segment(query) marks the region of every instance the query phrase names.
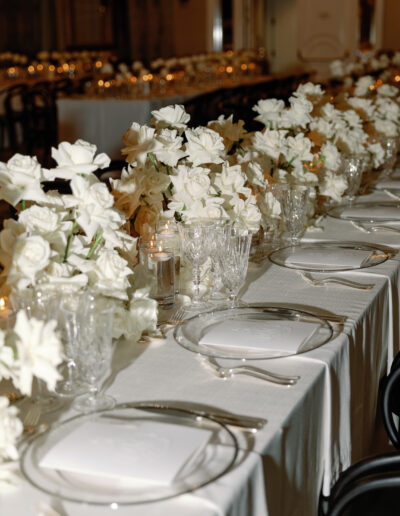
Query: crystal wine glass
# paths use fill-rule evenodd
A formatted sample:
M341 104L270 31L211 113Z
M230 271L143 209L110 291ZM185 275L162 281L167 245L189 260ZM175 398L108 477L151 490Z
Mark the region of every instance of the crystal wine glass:
M185 256L193 268L193 275L194 291L191 306L186 309L191 310L200 310L207 307L207 303L201 301L200 290L200 277L201 267L210 255L211 241L213 237L213 232L214 222L196 219L185 222L180 222L178 226L181 242L182 249Z
M75 360L78 379L88 385L88 392L74 399L73 406L76 410L86 413L98 410L104 410L112 408L115 404L115 399L101 391L100 384L110 372L113 349L112 332L114 309L110 301L105 298L92 295L88 295L85 306L80 306L80 310L76 320L77 324L76 355Z
M309 189L306 185L301 185L285 183L276 183L271 186L271 190L279 201L281 206L281 211L284 230L288 233L291 245L297 245L299 241L305 226L307 214L307 208L309 193Z
M252 232L247 229L240 226L226 227L224 238L224 244L220 249L218 256L220 265L222 282L229 292L229 304L232 309L238 305L238 294L244 283L246 277L248 266L249 255L252 238Z

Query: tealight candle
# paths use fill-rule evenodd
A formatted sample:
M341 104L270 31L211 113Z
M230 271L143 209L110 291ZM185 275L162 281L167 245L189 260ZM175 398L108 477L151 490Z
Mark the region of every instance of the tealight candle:
M147 268L153 279L150 294L152 298L158 301L159 305L166 308L172 306L175 301L175 276L174 253L163 250L157 250L153 251L148 249L146 252L146 260Z
M1 297L0 300L0 328L5 330L8 326L10 322L10 316L13 314L13 310L11 309L9 305L9 301L7 297Z
M181 258L181 251L180 240L177 226L174 220L165 220L157 223L155 237L157 246L166 251L174 253L175 275L175 293L179 295L180 289L180 280Z

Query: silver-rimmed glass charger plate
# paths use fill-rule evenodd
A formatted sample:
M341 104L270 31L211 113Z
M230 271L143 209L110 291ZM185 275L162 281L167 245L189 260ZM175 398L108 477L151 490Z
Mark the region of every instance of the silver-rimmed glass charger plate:
M384 262L391 257L391 253L386 249L377 245L351 242L315 242L317 243L303 244L295 246L290 246L278 249L269 254L269 260L275 264L287 268L307 271L322 272L336 272L363 269L375 266Z
M225 425L212 418L188 409L144 403L120 403L113 409L74 417L51 426L48 430L32 439L23 451L21 458L21 469L24 476L33 486L50 495L59 497L67 501L98 506L130 505L157 501L167 499L190 492L218 479L232 468L238 453L238 444L235 436ZM175 464L171 473L171 461ZM64 455L60 464L60 453ZM96 431L86 432L93 427Z
M395 221L400 221L400 201L383 201L381 202L367 202L339 205L328 211L328 215L337 219L359 222L371 223Z
M255 305L253 306L240 306L233 308L219 309L203 312L181 322L174 330L174 338L180 345L189 350L209 357L244 360L259 360L285 357L307 352L324 344L332 338L333 330L329 322L310 313L290 308Z

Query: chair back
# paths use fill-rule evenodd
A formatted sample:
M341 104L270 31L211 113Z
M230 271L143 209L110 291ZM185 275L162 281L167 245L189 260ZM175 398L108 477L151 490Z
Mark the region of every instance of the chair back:
M397 355L394 360L389 374L383 381L379 402L384 425L390 440L394 447L398 450L400 450L400 435L399 428L400 406L400 378L399 355Z
M4 106L5 124L7 131L8 147L9 145L10 152L14 153L18 152L24 154L26 153L26 135L28 119L28 114L26 100L26 94L28 90L28 86L24 84L18 84L8 88L5 94L4 101Z

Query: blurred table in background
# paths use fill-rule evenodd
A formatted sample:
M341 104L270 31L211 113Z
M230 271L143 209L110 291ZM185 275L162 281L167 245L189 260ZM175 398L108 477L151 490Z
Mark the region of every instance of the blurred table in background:
M172 104L181 104L193 95L176 95L171 97L152 98L139 100L125 99L75 97L77 98L61 98L57 99L58 121L58 142L67 141L73 143L78 139L82 139L97 146L99 152L105 152L112 159L121 159L121 149L123 148L122 137L125 131L135 122L142 124L149 124L151 117L151 111L160 109L164 106Z

